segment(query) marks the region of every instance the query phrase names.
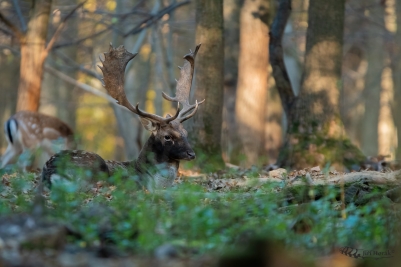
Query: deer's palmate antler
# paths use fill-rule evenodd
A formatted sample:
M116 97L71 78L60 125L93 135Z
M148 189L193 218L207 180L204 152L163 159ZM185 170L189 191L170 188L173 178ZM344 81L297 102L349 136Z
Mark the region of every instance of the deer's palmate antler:
M108 92L120 105L125 107L132 112L140 116L142 125L152 133L140 153L138 158L134 161L125 162L105 161L99 156L93 153L82 151L64 151L57 154L46 163L43 169L43 179L49 184L51 184L51 175L59 173L57 166L57 158L64 158L70 154L69 160L74 164L81 166L91 166L91 171L94 172L94 166L99 166L99 172L108 175L112 175L117 168L126 168L129 174L134 170L139 177L140 184L150 189L170 186L175 178L178 170L180 160L194 160L195 154L188 142L186 130L182 127L182 122L192 117L197 111L199 106L204 100L191 105L189 101L195 63L195 58L200 47L200 43L193 51L183 57L186 61L180 72L180 77L177 82L175 98L163 93L163 97L168 101L177 102L177 111L175 115L163 117L155 114L148 113L140 109L138 103L134 106L129 102L124 91L124 79L125 69L127 65L137 54L133 54L129 52L122 46L115 48L111 45L108 52L104 54L104 60L101 59L102 66L99 66L103 73L104 86ZM184 108L179 109L180 105Z
M198 105L204 102L203 100L192 105L189 104L189 99L193 76L195 60L196 55L201 45L197 45L194 52L190 51L191 52L183 57L186 61L183 67L180 67L181 71L180 79L177 81L176 92L176 97L171 97L163 92L163 97L167 100L174 102L178 102L177 110L176 114L172 117L165 118L157 115L148 113L139 109L139 103L137 103L135 107L128 101L124 89L124 79L125 69L129 61L133 59L138 53L133 54L127 51L124 46L120 46L116 49L110 44L109 52L105 53L104 52L105 60L100 59L103 65L104 66L99 66L103 73L104 86L110 95L117 100L117 103L125 107L136 114L140 116L164 125L176 119L180 122L182 122L192 117L196 112L198 108ZM179 108L179 103L184 107L180 112ZM190 114L187 113L192 110Z

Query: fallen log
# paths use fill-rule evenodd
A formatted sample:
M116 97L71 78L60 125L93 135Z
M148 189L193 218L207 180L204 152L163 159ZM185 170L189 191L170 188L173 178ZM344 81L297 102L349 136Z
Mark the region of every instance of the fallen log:
M229 187L250 187L259 186L266 183L284 183L286 187L306 185L312 186L313 185L338 185L342 183L345 185L355 183L367 183L377 185L401 185L401 170L388 172L367 171L330 175L324 175L321 173L312 173L306 172L306 175L302 176L299 175L295 177L291 178L285 175L280 178L268 176L270 177L250 178L246 177L228 179L214 178L206 175L196 176L189 176L182 178L187 181L203 184L205 183L217 188L228 186Z

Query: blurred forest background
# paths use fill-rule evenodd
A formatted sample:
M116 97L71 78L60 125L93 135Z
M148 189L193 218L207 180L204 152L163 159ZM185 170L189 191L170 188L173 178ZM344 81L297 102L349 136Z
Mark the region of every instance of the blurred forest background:
M196 1L170 0L88 0L65 21L65 26L56 39L52 38L63 20L81 1L75 0L41 1L51 3L50 17L44 26L47 42L55 40L46 58L40 97L40 112L58 117L68 123L80 137L80 148L98 153L105 159L123 160L135 158L148 134L142 129L136 116L110 103L101 84L101 72L97 67L99 55L107 51L110 41L115 47L122 44L131 52L140 52L128 68L126 76L126 91L131 103L140 103L147 111L159 114L174 113L171 104L161 98L162 90L171 95L175 88L175 79L179 77L179 69L175 66L183 64L183 55L196 45ZM347 137L367 156L388 155L390 159L401 159L401 104L401 61L401 0L347 0L345 4L344 33L341 88L339 96L340 113ZM277 1L224 0L223 5L224 33L224 93L221 139L222 156L225 161L246 166L254 164L271 164L277 162L286 134L286 118L275 83L269 61L269 31L277 10ZM1 19L0 24L0 120L2 124L16 111L20 73L21 50L16 31L29 32L29 18L32 13L32 1L18 0L0 0ZM284 60L295 95L300 91L308 25L308 0L293 0L291 15L284 32L283 41ZM263 13L265 24L255 19L253 5L257 5ZM214 47L211 43L203 42L201 50L205 55ZM6 138L1 130L0 137L0 152L5 152ZM196 70L202 64L215 64L198 60ZM195 79L194 89L202 81Z

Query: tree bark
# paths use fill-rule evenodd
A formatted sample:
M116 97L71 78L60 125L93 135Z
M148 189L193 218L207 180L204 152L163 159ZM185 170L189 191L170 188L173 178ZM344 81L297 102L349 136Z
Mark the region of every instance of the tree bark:
M38 111L39 106L41 85L43 77L44 53L45 49L49 18L52 0L38 0L33 2L32 16L28 23L27 32L20 40L21 46L20 84L19 85L18 90L17 111L21 110Z
M267 93L268 65L269 64L267 47L269 42L268 31L269 33L268 22L269 2L265 0L245 0L241 11L240 22L240 41L238 85L236 107L236 115L238 126L238 131L243 145L245 157L245 165L250 166L266 159L264 141L265 111L266 107Z
M339 114L339 96L341 85L341 67L343 36L344 14L344 0L338 1L311 0L309 4L309 13L304 68L299 97L295 97L290 87L288 76L286 72L276 70L275 77L283 104L288 120L288 128L284 146L281 150L278 162L279 165L294 168L302 168L310 166L331 164L338 168L345 166L349 168L354 164L363 161L364 157L360 150L353 145L346 136ZM285 66L279 66L279 70L285 70ZM272 65L281 63L272 61Z
M365 78L364 98L365 102L364 104L365 108L362 124L362 132L361 148L365 155L370 156L378 156L379 136L378 131L380 107L380 94L382 89L381 84L382 79L381 78L384 66L384 62L385 52L383 48L384 46L384 38L380 36L384 34L382 25L384 25L384 6L380 4L375 0L365 1L366 8L365 12L366 20L366 32L367 36L366 45L366 57L368 66Z
M223 0L198 0L195 2L196 8L196 42L203 44L196 58L196 74L195 72L196 89L195 98L198 100L206 99L205 103L200 106L196 115L191 119L192 125L189 135L198 157L197 162L201 167L212 170L220 168L224 166L220 147L222 118L223 96L224 58L223 21Z
M396 159L401 159L401 98L401 74L400 76L401 68L401 46L400 48L401 40L401 0L397 0L396 3L397 25L397 29L393 46L394 50L391 57L392 61L392 68L394 95L394 99L391 106L392 110L393 120L394 118L394 124L397 130L397 139L398 145L396 149Z
M226 0L223 5L224 11L224 38L225 42L224 49L224 105L223 109L222 144L223 153L225 160L237 165L240 163L240 153L242 150L242 145L238 134L235 110L237 85L238 71L239 36L239 25L242 0Z

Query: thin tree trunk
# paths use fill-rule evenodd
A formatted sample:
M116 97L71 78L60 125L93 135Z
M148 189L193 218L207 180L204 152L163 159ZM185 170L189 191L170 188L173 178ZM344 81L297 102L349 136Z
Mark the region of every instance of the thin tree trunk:
M128 111L112 105L113 110L116 117L118 127L118 131L124 142L124 146L115 151L120 151L116 155L116 160L124 160L120 152L122 148L125 152L126 158L130 160L136 158L139 154L141 143L141 138L140 136L142 128L136 115ZM148 77L149 75L148 71L149 67L147 60L142 61L143 55L140 54L135 60L135 66L139 66L138 68L134 68L133 61L128 65L125 80L125 93L130 101L144 105L146 92L141 88L145 84L147 88L147 80L138 80L137 77ZM124 41L115 31L113 34L113 45L118 46L124 44L129 52L139 52L143 41L147 34L147 30L145 30L136 37L131 36L124 39ZM116 13L122 13L131 5L129 1L117 0ZM155 13L159 7L158 0L157 1L152 9L152 13ZM138 75L138 71L147 73L144 76Z
M21 39L21 54L20 77L20 81L18 91L17 110L24 110L37 111L39 107L41 85L43 77L43 67L45 58L43 54L45 47L48 28L49 17L52 0L37 0L32 2L33 4L32 16L28 24L27 32Z
M154 89L156 96L154 100L155 109L157 114L163 116L163 104L164 102L162 97L161 97L163 90L166 86L164 86L163 67L163 56L162 54L160 40L158 40L157 25L156 23L152 30L152 38L151 36L152 44L152 49L154 56L155 60L154 69L154 80L153 78Z
M77 103L81 91L76 87L52 75L49 78L54 81L54 86L47 88L48 94L45 94L46 97L49 94L53 96L52 102L56 107L56 116L67 123L75 132L76 128L76 115ZM70 60L79 64L84 62L79 62L79 58L77 57L78 47L77 45L58 49L57 54L67 58ZM79 31L77 18L71 18L68 22L68 28L63 34L65 38L74 38ZM59 69L61 72L74 79L76 79L77 73L76 69L65 64L64 68ZM79 4L79 0L73 0L74 5ZM42 87L42 92L46 91L45 84ZM44 93L40 99L44 98ZM46 62L49 63L50 59ZM52 25L56 27L58 25ZM43 103L41 103L42 108ZM43 82L45 82L46 78Z
M384 45L383 33L384 17L384 7L375 0L369 0L365 2L366 7L365 14L369 14L366 19L366 31L367 35L366 46L366 55L368 66L365 79L364 100L365 98L365 109L362 124L362 137L361 148L365 155L370 156L378 156L378 131L380 107L381 79L384 66L384 58L385 54L383 49Z
M196 0L196 39L197 43L203 43L196 59L196 91L195 95L196 99L201 100L206 99L205 103L200 106L198 111L192 119L192 130L189 135L192 140L198 158L197 162L202 166L211 170L223 167L224 163L222 159L220 142L221 136L223 98L224 55L223 24L223 0Z
M239 24L242 1L240 0L226 0L224 3L224 36L225 40L224 51L224 97L223 120L222 138L223 154L226 160L234 164L240 164L240 153L242 149L242 144L238 134L235 112L236 96L238 72L239 33Z
M264 141L265 109L266 107L267 93L268 65L268 45L269 41L268 34L269 30L268 25L268 19L269 5L267 0L245 0L241 11L240 22L240 41L238 85L236 107L236 115L239 133L242 143L246 160L245 164L249 166L253 164L257 164L258 160L266 160Z

